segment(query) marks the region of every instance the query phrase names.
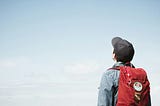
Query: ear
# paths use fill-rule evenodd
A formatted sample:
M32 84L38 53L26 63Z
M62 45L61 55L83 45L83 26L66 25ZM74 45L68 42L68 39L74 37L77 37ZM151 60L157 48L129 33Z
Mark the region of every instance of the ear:
M112 55L112 59L115 61L117 61L115 53L113 51Z

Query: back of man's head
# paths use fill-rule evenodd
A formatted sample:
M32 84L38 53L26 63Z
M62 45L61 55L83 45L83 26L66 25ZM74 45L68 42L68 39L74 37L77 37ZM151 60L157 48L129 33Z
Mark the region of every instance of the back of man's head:
M125 62L123 63L129 62L133 59L134 53L134 48L132 44L128 41L119 37L114 37L112 40L112 44L114 49L113 53L114 52L116 56L116 60L118 61Z

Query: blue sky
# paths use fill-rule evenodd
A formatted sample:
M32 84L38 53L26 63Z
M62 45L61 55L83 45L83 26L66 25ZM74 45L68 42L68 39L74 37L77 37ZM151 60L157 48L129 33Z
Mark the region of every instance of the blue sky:
M119 36L132 42L135 48L136 52L133 62L137 67L143 67L147 70L148 76L151 82L151 91L153 99L153 105L158 104L160 88L158 72L159 68L160 34L160 2L157 0L123 0L119 1L99 0L51 0L27 0L29 1L17 0L13 1L9 0L0 0L0 11L1 15L0 20L0 68L0 103L4 106L29 106L27 105L35 106L44 105L51 106L55 105L60 106L64 106L64 104L68 106L96 106L97 96L97 88L99 85L100 78L103 72L114 63L111 58L111 50L112 52L111 39L116 36Z

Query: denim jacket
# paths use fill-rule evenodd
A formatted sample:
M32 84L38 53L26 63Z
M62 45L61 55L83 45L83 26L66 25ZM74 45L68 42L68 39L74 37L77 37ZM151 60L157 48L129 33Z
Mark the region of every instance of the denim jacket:
M118 83L120 71L114 69L110 69L108 70L107 70L103 73L100 84L98 98L98 102L97 106L116 106L117 97L118 93L117 90L118 92ZM118 66L123 66L125 65L121 62L118 62L114 64L113 68L117 67ZM151 102L150 97L149 95L149 101L148 106L151 106Z

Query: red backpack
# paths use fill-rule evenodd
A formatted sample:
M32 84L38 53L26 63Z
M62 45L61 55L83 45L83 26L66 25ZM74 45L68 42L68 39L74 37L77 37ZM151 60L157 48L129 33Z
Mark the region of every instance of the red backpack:
M118 97L116 106L148 106L149 96L150 88L150 84L147 78L147 75L145 71L141 68L132 68L128 66L121 66L119 67L120 73L119 82L118 93Z

